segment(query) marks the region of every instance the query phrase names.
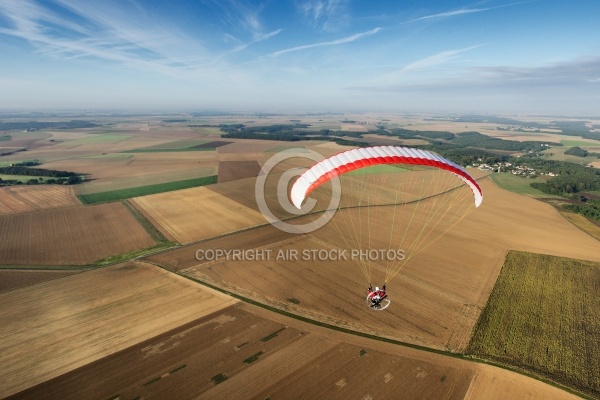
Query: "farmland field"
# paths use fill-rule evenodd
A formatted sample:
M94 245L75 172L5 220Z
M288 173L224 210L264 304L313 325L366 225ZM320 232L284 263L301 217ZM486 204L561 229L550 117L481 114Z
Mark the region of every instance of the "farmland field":
M120 202L96 206L79 206L0 216L0 264L73 265L88 264L110 256L152 246L155 242Z
M583 147L589 147L600 146L600 141L592 140L562 140L561 143L563 146L570 147L576 146Z
M223 182L252 177L256 177L260 171L261 167L257 161L220 161L218 167L218 182Z
M8 186L0 188L0 215L33 211L43 209L64 207L76 205L80 204L74 193L73 186L59 185L21 185L17 186Z
M574 213L566 210L559 210L559 213L566 219L593 237L600 241L600 224L597 224L588 219L584 215Z
M600 332L600 299L597 292L600 279L600 263L596 263L520 252L510 252L495 287L476 327L467 352L476 356L523 368L576 388L596 397L600 397L600 343L598 339Z
M0 269L0 293L18 288L32 285L50 280L60 278L80 271L66 270L34 270Z
M0 361L3 367L0 373L0 394L1 398L48 380L202 317L236 302L235 300L147 264L130 262L105 268L84 272L67 277L0 294L0 319L3 323L0 327ZM152 355L153 351L146 351L146 355ZM154 351L161 352L160 345Z
M18 393L19 399L110 398L175 398L182 399L205 398L279 398L294 399L317 398L345 399L350 398L394 398L400 393L408 398L453 400L487 398L494 394L503 393L515 398L546 399L574 399L574 396L543 383L500 369L333 331L275 314L241 303L225 302L222 306L195 319L145 340L130 339L131 345L122 350L109 352L97 361L69 368L64 374ZM140 303L125 310L127 314L136 311L146 316L153 310ZM120 326L106 324L107 329L113 334ZM166 319L164 308L159 308L158 318ZM71 355L74 345L68 344L65 356ZM209 299L197 300L202 307L213 300ZM31 384L31 378L25 377L24 388ZM167 298L169 292L162 292L160 298ZM101 293L95 299L106 301Z
M599 160L595 157L580 157L573 155L566 154L564 153L571 148L566 146L564 147L554 147L547 150L544 150L541 154L545 156L551 160L566 161L575 163L580 164L586 164Z
M542 192L530 186L531 183L538 182L545 182L546 180L542 178L526 178L507 173L495 173L491 175L491 179L501 188L520 194L529 195L533 197L559 197L557 196L553 196Z
M199 187L190 189L135 198L131 201L148 213L157 223L180 243L187 243L209 238L255 225L266 223L263 216L258 212L253 210L212 191L206 187Z
M177 181L171 182L131 188L90 194L80 195L78 197L83 204L94 204L118 201L135 197L179 190L216 183L217 179L217 176L209 176L207 177L199 178L181 181Z

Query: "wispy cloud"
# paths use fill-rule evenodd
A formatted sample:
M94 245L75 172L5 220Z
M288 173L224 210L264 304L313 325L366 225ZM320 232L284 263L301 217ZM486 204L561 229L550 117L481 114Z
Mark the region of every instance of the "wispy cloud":
M501 8L508 7L531 2L537 0L530 0L532 1L519 2L492 7L482 8L465 8L428 15L403 22L400 24L409 24L414 22L432 19L440 19L452 17L467 14L478 13Z
M400 92L430 92L459 91L464 93L474 89L479 90L484 89L493 91L493 93L517 91L521 92L534 89L556 93L558 87L560 91L567 90L582 90L591 93L595 88L589 84L600 82L600 56L583 58L542 65L525 67L521 66L491 66L466 68L452 79L447 79L443 77L433 77L429 79L418 81L409 80L401 81L380 81L376 84L351 87L355 89Z
M241 30L250 34L254 41L265 35L265 29L261 18L262 6L250 1L244 0L202 0L202 3L211 5L220 11L218 12L231 28L235 30Z
M481 8L479 9L464 9L458 10L439 13L425 16L417 18L407 21L403 22L403 24L407 24L419 21L430 19L445 18L459 15L482 12L491 9L489 8Z
M313 28L321 29L325 31L334 31L348 24L350 20L350 16L347 9L348 0L306 0L297 2L297 7L308 22Z
M474 68L471 72L473 77L481 81L494 81L504 83L515 83L526 85L546 85L550 86L557 85L597 82L600 77L600 57L596 56L545 65L528 67L500 66L491 66Z
M410 63L401 68L387 74L379 75L370 82L367 86L373 86L377 87L383 85L385 86L398 83L401 78L410 74L412 76L420 71L429 69L441 65L456 61L460 58L462 54L482 46L485 44L480 44L460 49L448 50L442 51L432 55Z
M229 54L238 52L257 42L268 39L278 34L280 30L257 34L258 25L250 19L248 23L254 28L250 41L240 41L234 49L216 55L203 46L201 41L148 15L138 12L135 3L105 0L101 3L66 0L55 0L52 8L31 0L8 0L0 2L0 17L8 22L0 25L0 34L8 35L26 40L40 53L50 56L64 59L91 58L126 65L133 68L184 79L201 80L224 78L229 66L222 59ZM60 13L54 12L56 8L69 11Z
M463 53L479 47L483 46L483 44L479 44L465 48L453 50L446 50L411 63L407 65L397 72L402 73L431 67L437 65L446 63L457 59Z
M330 46L334 46L353 42L358 40L364 37L373 35L380 31L382 28L378 27L371 30L364 32L359 33L332 41L320 42L298 46L285 49L274 52L269 55L275 57L284 54L297 51L320 47Z

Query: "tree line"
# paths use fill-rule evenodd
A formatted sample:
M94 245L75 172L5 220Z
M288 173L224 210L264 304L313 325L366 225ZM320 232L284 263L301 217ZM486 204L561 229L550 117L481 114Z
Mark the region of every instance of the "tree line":
M70 120L72 121L60 122L47 122L39 121L17 122L0 122L0 131L15 130L28 130L51 129L77 129L95 127L98 125L89 121L79 120Z

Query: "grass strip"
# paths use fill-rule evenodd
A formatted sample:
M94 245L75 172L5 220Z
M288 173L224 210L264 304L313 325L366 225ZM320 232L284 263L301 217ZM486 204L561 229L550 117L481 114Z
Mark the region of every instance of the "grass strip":
M154 240L159 243L168 243L169 241L143 214L128 201L124 200L126 201L122 201L123 205L127 208L132 215L150 236Z

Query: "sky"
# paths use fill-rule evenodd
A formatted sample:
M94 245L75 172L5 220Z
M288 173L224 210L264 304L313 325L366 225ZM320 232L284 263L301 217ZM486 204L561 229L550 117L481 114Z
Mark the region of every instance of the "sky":
M108 109L183 111L218 110L291 113L314 112L401 112L587 115L600 115L600 2L596 0L491 0L487 1L419 0L170 0L0 0L0 110Z

